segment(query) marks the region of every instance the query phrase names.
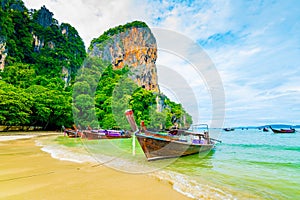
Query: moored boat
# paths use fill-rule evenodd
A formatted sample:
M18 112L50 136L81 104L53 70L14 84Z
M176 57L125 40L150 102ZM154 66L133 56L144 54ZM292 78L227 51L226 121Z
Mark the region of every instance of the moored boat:
M223 130L228 132L229 131L234 131L236 129L232 128L224 128Z
M270 129L274 132L272 133L295 133L295 129L290 127L290 129L273 129L270 125Z
M75 138L80 137L82 136L82 132L78 130L76 126L74 125L73 124L74 129L69 128L65 128L63 125L62 127L64 131L64 135L66 135L71 138Z
M174 129L169 131L161 132L156 132L148 131L143 122L141 124L141 130L135 129L135 135L148 161L160 159L171 158L190 155L202 152L208 152L213 148L215 144L211 138L209 138L208 126L206 125L207 128L202 132L194 132L187 130ZM126 113L127 118L132 127L137 127L134 120L132 110L128 110Z
M129 133L122 130L110 130L100 129L98 130L87 130L83 131L83 134L85 138L90 139L114 139L125 138L129 138L132 136Z
M263 132L268 132L270 130L266 127L264 127L263 130Z
M136 136L139 143L142 148L145 155L147 157L148 161L160 159L171 158L189 155L207 151L211 150L215 143L206 138L201 138L201 134L197 135L190 133L187 137L194 136L189 142L188 139L181 139L175 136L160 136L156 133L144 132L146 133L137 133Z

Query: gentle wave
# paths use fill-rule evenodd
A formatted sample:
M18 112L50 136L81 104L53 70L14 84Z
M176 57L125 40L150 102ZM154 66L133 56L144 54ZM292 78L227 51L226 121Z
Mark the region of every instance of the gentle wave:
M83 148L81 151L73 151L76 149L71 149L62 145L40 140L36 140L36 145L41 147L41 150L50 154L54 158L59 160L68 161L79 163L87 162L104 165L111 168L124 172L135 173L129 169L140 169L137 173L148 172L147 174L160 180L166 182L170 183L176 191L190 198L197 199L234 199L232 195L228 194L220 189L212 187L206 184L201 184L197 182L182 174L174 172L162 170L158 170L151 167L142 163L138 163L131 160L128 160L112 157L97 154L91 154Z
M41 150L50 154L51 156L52 157L59 160L68 161L79 163L90 162L92 163L95 162L95 159L89 155L86 155L82 153L76 152L73 151L61 145L53 144L45 144L41 141L40 140L36 140L36 145L42 147Z
M137 174L148 173L158 170L154 167L146 164L148 162L135 162L135 160L131 160L123 159L123 156L118 157L110 156L92 152L90 149L83 145L84 146L73 148L75 147L68 147L61 145L57 144L54 142L49 142L49 140L44 140L40 139L35 141L37 146L40 146L42 151L49 153L54 159L69 161L73 162L80 163L88 162L106 166L115 170L127 173Z
M299 151L300 153L300 146L294 146L278 145L262 144L235 144L225 143L227 144L223 144L221 145L225 146L240 147L245 148L243 147L247 148L251 148L255 149L259 148L273 150L284 150Z
M152 175L162 181L165 181L169 183L173 186L173 189L179 192L188 197L195 199L213 199L217 200L230 199L235 199L232 195L227 193L221 189L219 188L214 187L207 184L202 184L194 180L193 181L190 177L174 172L166 171L162 170L164 171L158 171L153 173Z
M285 167L291 168L298 169L300 168L300 163L293 163L289 162L291 163L279 162L275 162L259 161L250 161L244 160L245 164L250 164L258 166L264 166L280 168Z

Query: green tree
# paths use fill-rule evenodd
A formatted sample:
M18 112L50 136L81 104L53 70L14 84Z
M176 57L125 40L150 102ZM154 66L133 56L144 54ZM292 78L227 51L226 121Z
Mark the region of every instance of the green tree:
M138 88L132 95L131 99L129 104L134 112L137 124L141 124L139 123L143 120L146 124L150 124L150 121L149 110L151 107L156 105L155 96L151 91L148 91L142 88Z
M30 123L31 125L42 126L44 127L48 122L50 117L51 111L49 104L50 106L50 100L49 95L50 91L45 87L38 85L32 85L32 86L26 89L26 91L33 99L33 103L31 108Z
M70 84L76 78L74 78L86 55L84 43L75 28L66 23L59 24L57 20L53 18L53 14L44 7L38 10L28 10L24 5L23 1L19 0L5 0L0 2L0 42L6 44L7 56L4 71L0 73L1 80L0 95L1 101L0 120L0 124L9 125L35 125L42 126L46 129L57 129L62 125L69 126L73 124L72 105L71 87L66 87L65 82L61 79L65 77ZM96 90L98 81L91 81L88 77L87 82L91 90ZM95 67L98 63L96 61L90 66ZM64 68L67 70L67 74L62 74ZM85 103L81 98L81 103Z
M1 19L0 26L0 34L6 42L6 47L8 50L8 54L6 60L6 64L11 64L15 62L27 62L31 60L32 47L32 43L33 39L30 30L30 18L27 9L22 1L14 0L8 0L2 3L0 10Z
M2 78L2 80L9 84L11 84L15 86L15 87L26 88L33 84L33 80L35 77L35 71L32 67L31 65L20 63L14 63L13 65L7 66L4 69L4 71L0 73L0 75Z
M131 96L138 88L137 84L136 84L130 79L126 76L123 76L117 84L113 92L112 101L112 112L115 119L118 127L121 129L130 130L130 126L124 114L127 109L131 108L130 104L129 104L132 97Z
M62 91L56 90L56 88L50 89L46 87L39 85L34 85L25 90L32 97L33 101L31 109L30 121L32 125L38 125L43 127L43 129L59 129L62 125L67 126L71 126L73 123L72 106L71 97L70 93Z
M51 111L50 116L48 122L43 129L47 129L49 125L49 129L57 129L62 127L62 125L66 126L70 126L73 122L72 107L72 99L70 94L66 92L62 91L55 90L51 90L49 94L49 107Z
M1 106L0 113L0 124L8 126L17 125L28 125L30 122L29 118L32 113L30 109L32 104L32 99L23 89L14 87L13 85L5 83L5 82L0 80L0 108Z

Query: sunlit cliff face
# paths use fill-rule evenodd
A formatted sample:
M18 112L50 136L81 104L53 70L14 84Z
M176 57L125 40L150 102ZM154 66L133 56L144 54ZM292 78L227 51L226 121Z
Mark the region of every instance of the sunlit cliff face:
M5 47L6 45L6 43L1 43L0 41L0 71L4 69L5 61L6 56L7 56Z
M100 57L104 60L109 60L112 64L114 69L120 69L127 65L128 65L133 73L130 77L134 81L140 86L141 86L148 90L159 92L159 88L158 84L156 64L155 64L157 57L157 48L156 41L150 29L145 27L141 28L132 27L127 29L123 32L116 34L110 37L109 41L100 49L97 44L94 44L92 50L90 51L90 55Z

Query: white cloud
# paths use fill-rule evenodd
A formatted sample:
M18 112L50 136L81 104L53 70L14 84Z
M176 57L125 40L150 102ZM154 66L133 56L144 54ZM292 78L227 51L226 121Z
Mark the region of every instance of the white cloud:
M39 9L41 6L45 5L50 11L54 13L53 17L57 19L60 23L64 22L69 23L76 28L80 35L83 39L85 43L86 47L88 47L92 39L100 36L103 32L112 27L127 23L127 22L139 19L147 22L147 18L143 14L144 8L144 4L138 4L131 0L117 1L119 0L100 0L102 1L94 0L76 0L68 1L60 0L54 1L50 0L40 1L28 0L24 0L25 5L29 8Z
M262 50L259 48L250 48L252 49L244 50L240 51L240 55L243 56L251 56L260 52Z

